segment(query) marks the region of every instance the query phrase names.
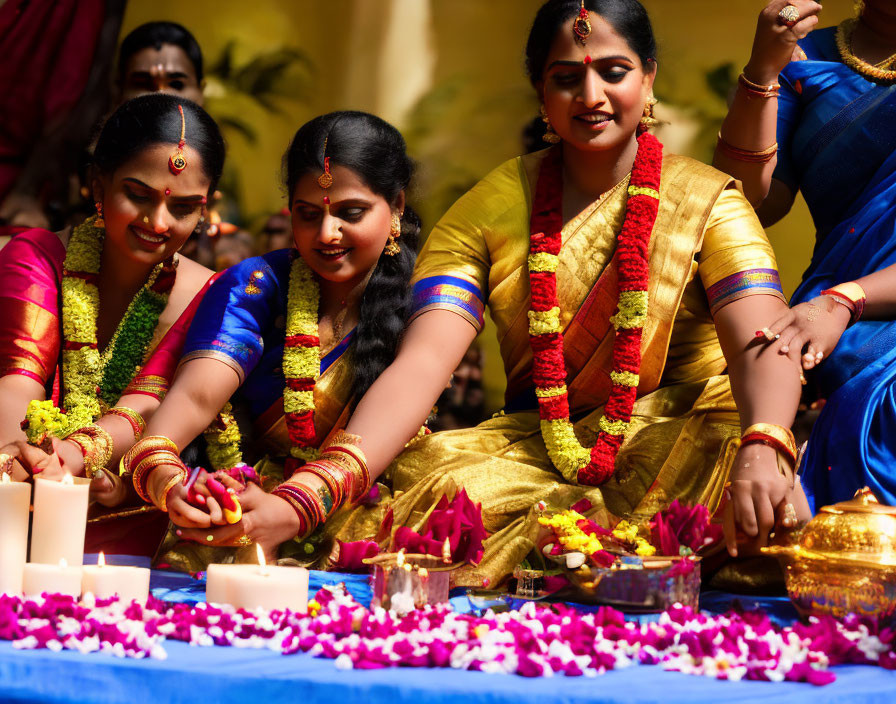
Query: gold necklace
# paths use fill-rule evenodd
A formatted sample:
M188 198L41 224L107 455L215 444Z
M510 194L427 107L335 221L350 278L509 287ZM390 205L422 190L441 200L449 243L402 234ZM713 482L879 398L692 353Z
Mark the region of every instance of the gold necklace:
M896 70L882 68L881 65L891 65L896 59L896 54L875 66L857 57L851 50L852 38L856 27L858 23L858 19L847 19L838 26L836 34L836 45L842 61L854 71L876 83L885 84L896 83Z

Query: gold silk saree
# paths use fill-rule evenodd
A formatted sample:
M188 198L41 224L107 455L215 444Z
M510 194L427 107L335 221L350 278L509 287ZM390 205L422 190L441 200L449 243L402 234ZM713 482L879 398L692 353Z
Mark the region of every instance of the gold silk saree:
M481 564L461 569L457 582L467 586L497 585L533 550L539 529L533 507L540 501L562 509L585 497L596 509L595 519L610 527L623 516L644 520L676 498L717 508L726 478L718 459L726 439L740 434L739 419L725 371L726 367L711 315L727 303L747 295L773 295L783 299L772 250L751 207L729 177L697 161L674 155L664 157L659 212L649 247L649 310L642 343L643 364L630 429L618 455L615 475L600 488L569 484L550 461L541 435L531 375L532 355L527 333L529 214L542 152L509 161L488 175L449 210L426 242L415 272L415 316L433 309L450 309L479 329L485 303L495 321L508 383L505 411L474 428L441 432L415 441L388 467L385 477L392 487L395 524L419 529L440 497L461 487L482 507L485 527L490 533ZM557 277L571 413L580 442L593 445L609 389L613 330L609 319L616 309L616 238L624 219L628 178L565 224ZM344 539L370 537L369 526L347 522L341 532Z

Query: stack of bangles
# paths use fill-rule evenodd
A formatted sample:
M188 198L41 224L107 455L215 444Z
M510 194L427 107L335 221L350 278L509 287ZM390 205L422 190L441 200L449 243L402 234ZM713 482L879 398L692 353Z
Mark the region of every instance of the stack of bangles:
M128 422L132 429L135 441L140 440L145 430L145 422L141 415L133 409L121 406L116 406L106 411L106 415L111 415L123 418Z
M741 149L732 145L723 138L720 131L718 138L718 149L729 157L738 161L753 163L767 163L778 152L778 144L776 143L769 147L763 150L754 151Z
M296 475L274 489L271 493L287 501L296 513L300 522L299 537L304 537L329 518L346 500L355 503L368 493L371 483L366 458L358 446L360 438L339 432L318 459L302 466ZM315 475L323 484L315 489L302 481L302 475Z
M111 458L114 448L113 440L109 433L95 423L79 429L65 438L77 445L83 455L85 476L91 479L104 468Z
M758 84L750 81L742 71L738 78L739 88L744 90L748 97L765 98L763 99L774 98L778 98L780 89L780 84L776 83L767 85Z
M178 453L178 447L172 440L163 436L148 436L139 441L122 457L120 471L121 475L131 475L135 491L144 501L155 505L164 512L167 512L167 498L170 491L179 483L183 482L188 477L188 471ZM178 472L169 480L156 497L149 493L148 481L152 471L162 465L172 465L178 468Z
M850 324L854 323L860 319L863 313L866 300L866 296L863 288L857 282L847 282L821 291L819 295L832 297L838 303L848 308L851 316Z
M753 443L758 443L766 445L775 449L777 453L785 458L789 467L789 471L779 463L779 469L784 477L793 483L796 470L797 446L792 432L787 428L781 425L766 423L759 423L749 426L744 432L741 439L741 446Z

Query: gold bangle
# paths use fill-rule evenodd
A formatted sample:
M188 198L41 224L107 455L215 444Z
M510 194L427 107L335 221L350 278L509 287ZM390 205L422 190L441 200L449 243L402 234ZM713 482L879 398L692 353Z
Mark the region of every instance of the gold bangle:
M719 150L731 158L740 161L751 163L766 163L774 157L778 150L778 142L765 149L761 150L747 150L736 147L725 140L719 131L717 142Z
M99 426L94 424L84 427L69 435L67 439L73 442L80 447L84 458L84 473L87 478L93 478L110 460L113 453L114 443L109 433Z
M797 450L795 439L793 434L790 429L777 424L765 423L757 423L749 426L743 433L742 437L755 433L767 435L777 440L789 450L795 457Z
M159 500L152 502L163 512L167 512L167 501L169 492L178 484L183 482L183 481L188 475L185 470L181 470L168 481L162 490Z
M168 450L177 454L180 450L173 441L164 436L147 436L137 442L125 453L120 463L120 474L132 474L134 461L142 455L161 450Z
M106 466L113 454L114 450L114 441L110 434L100 426L95 424L91 424L80 431L93 439L95 447L95 452L89 459L91 466L92 473L94 474Z
M135 440L139 440L145 431L146 425L145 421L141 415L136 411L130 408L121 406L116 406L108 410L106 415L114 415L123 418L131 425Z
M750 81L743 72L738 77L738 84L743 87L749 95L765 98L774 98L778 97L780 87L779 83L764 85L758 84Z
M797 449L793 434L789 429L776 424L758 423L748 427L742 435L742 443L757 442L768 445L776 451L778 469L782 476L790 482L792 488L795 483L795 477Z

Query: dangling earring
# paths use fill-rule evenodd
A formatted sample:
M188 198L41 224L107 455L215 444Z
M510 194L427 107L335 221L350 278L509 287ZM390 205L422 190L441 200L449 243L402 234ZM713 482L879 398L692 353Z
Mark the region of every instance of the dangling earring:
M555 132L553 127L551 124L544 105L542 104L540 108L541 116L542 121L546 124L546 131L542 138L545 142L553 145L558 143L561 141L561 137Z
M95 201L95 207L97 214L96 218L94 222L94 227L101 229L105 227L105 224L103 216L103 206L101 201Z
M400 216L397 212L392 214L390 233L385 247L383 252L388 256L396 256L401 250L400 245L395 241L401 236L401 223Z
M658 102L652 94L646 102L640 123L646 129L647 129L657 126L659 122L654 115L654 107Z

